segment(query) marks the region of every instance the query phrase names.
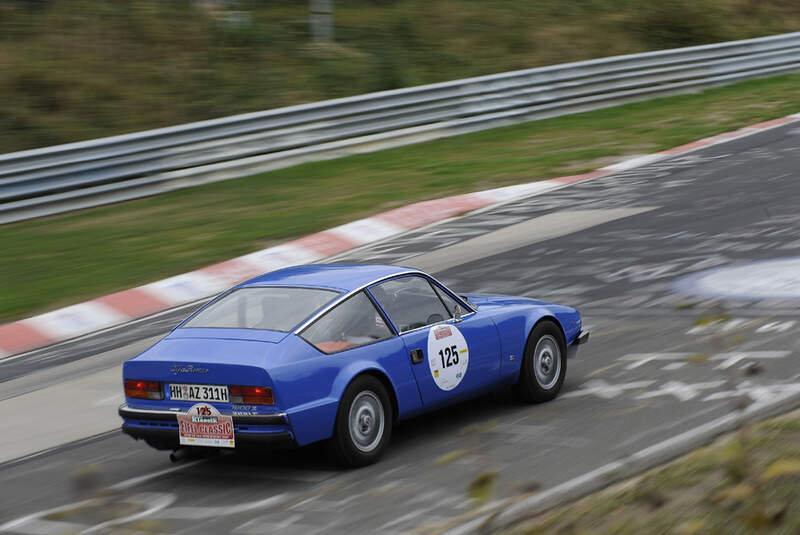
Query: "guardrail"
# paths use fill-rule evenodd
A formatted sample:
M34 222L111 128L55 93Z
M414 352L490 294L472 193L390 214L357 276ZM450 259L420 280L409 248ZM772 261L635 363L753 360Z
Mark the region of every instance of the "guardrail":
M218 180L223 180L313 160L332 158L527 121L612 106L628 102L720 85L742 79L800 70L800 31L776 36L576 62L294 106L106 138L0 155L0 224L141 197Z

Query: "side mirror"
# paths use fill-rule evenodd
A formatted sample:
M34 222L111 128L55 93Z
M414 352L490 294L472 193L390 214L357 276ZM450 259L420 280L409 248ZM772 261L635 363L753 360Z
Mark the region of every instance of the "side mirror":
M461 317L462 315L461 307L457 304L454 309L454 323L457 323L462 321Z

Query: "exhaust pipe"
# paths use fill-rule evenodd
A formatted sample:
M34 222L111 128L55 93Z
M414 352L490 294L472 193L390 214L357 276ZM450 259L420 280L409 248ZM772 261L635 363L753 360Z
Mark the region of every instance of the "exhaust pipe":
M188 451L185 447L180 449L173 450L173 452L169 454L169 458L172 463L176 463L188 457Z

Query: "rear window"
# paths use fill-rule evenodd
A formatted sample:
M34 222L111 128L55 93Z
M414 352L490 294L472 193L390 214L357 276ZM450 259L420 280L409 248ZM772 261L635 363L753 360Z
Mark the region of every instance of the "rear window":
M183 325L184 328L230 328L257 329L289 332L307 318L339 295L337 291L312 288L282 287L246 287L234 291L205 308Z

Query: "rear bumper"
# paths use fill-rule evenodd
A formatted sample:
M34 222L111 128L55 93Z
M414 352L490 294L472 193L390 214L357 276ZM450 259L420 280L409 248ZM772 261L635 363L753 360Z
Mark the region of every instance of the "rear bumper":
M567 351L567 358L573 358L577 355L578 347L588 342L590 334L590 330L581 330L576 337L572 343L568 346Z
M138 409L124 404L119 407L118 412L123 419L122 432L138 440L143 439L152 447L162 450L171 450L183 447L179 444L177 414L173 411ZM292 447L296 444L285 413L258 415L233 415L236 448L259 447L267 446L279 448Z
M133 408L128 406L127 403L123 403L118 409L118 414L124 419L159 421L173 422L177 423L177 411L158 410ZM240 415L233 415L233 419L234 425L280 425L287 426L288 422L285 413L276 413L274 414Z

